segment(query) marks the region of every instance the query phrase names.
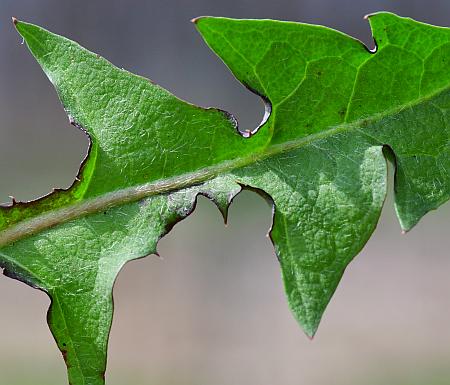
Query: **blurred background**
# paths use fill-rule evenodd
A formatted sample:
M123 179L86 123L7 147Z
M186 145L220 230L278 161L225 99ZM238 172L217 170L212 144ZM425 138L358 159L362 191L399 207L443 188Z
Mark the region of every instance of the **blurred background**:
M363 251L349 267L324 317L316 337L312 342L303 334L291 315L284 296L277 260L266 234L271 222L271 209L258 195L246 191L236 199L231 208L228 227L224 227L220 214L210 202L202 197L194 214L178 225L159 244L160 259L154 256L128 264L118 278L114 293L116 309L111 336L107 377L109 385L249 385L362 385L450 385L450 269L449 204L428 215L409 234L402 236L394 213L391 194L387 200L378 229ZM242 18L270 18L323 24L353 35L372 47L369 26L362 16L373 11L386 10L433 24L448 26L450 1L300 0L229 0L225 1L113 0L78 1L66 0L0 0L0 202L10 202L10 194L23 201L46 194L53 187L66 187L70 185L87 150L87 137L70 125L52 87L12 27L11 16L38 24L77 41L121 67L150 78L182 98L199 105L219 107L235 114L243 128L254 128L263 116L262 102L238 83L204 43L189 20L201 14ZM60 385L66 383L65 367L46 325L45 316L49 301L47 295L0 275L0 385Z

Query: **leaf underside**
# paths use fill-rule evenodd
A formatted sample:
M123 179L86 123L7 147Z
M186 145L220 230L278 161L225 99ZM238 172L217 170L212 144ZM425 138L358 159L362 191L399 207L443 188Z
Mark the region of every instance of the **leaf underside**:
M403 230L410 230L424 214L447 201L450 193L450 72L450 29L424 24L385 12L368 16L377 48L373 53L360 42L340 32L320 26L268 20L240 20L207 17L194 20L207 45L222 59L239 81L265 99L270 114L256 132L240 133L234 118L221 110L200 108L181 100L150 81L119 68L69 40L28 23L15 21L17 29L56 89L71 122L90 136L90 150L76 181L68 190L58 190L36 201L0 207L0 264L5 274L47 292L52 301L48 314L48 323L67 364L70 384L104 384L107 345L112 316L112 290L115 278L125 262L155 253L158 240L192 211L199 193L213 200L226 218L228 205L243 187L260 190L273 202L274 213L271 237L280 263L290 309L308 336L314 335L324 311L348 263L361 249L375 229L386 194L386 156L395 164L395 208Z

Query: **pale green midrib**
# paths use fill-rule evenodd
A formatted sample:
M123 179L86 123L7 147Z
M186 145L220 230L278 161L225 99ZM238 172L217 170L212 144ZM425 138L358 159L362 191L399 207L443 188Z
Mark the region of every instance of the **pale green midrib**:
M363 118L350 123L344 123L329 129L296 140L269 146L260 152L251 154L245 157L232 160L227 160L215 165L177 176L119 190L64 207L18 223L0 232L0 248L18 240L62 223L87 215L106 210L112 207L133 202L152 196L178 190L202 183L227 172L253 164L275 155L303 147L317 140L324 139L336 134L353 130L364 134L361 126L367 127L377 121L406 109L419 105L437 97L441 94L450 90L450 84L429 95L387 111Z

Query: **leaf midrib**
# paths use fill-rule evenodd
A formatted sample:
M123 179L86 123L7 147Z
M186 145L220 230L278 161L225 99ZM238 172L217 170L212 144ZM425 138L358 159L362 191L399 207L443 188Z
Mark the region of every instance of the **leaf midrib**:
M408 108L412 108L428 101L450 90L450 84L429 95L386 111L348 123L343 123L326 130L296 140L274 145L269 145L263 150L244 157L226 161L201 169L174 177L163 179L140 185L118 190L66 206L18 223L0 232L0 248L24 238L54 226L91 214L109 209L113 207L137 201L149 197L178 190L202 183L233 170L247 166L282 153L292 151L310 144L315 141L329 137L336 134L353 130L366 135L360 126L368 127L375 122ZM373 136L367 135L372 140L376 140ZM379 142L380 146L386 143Z

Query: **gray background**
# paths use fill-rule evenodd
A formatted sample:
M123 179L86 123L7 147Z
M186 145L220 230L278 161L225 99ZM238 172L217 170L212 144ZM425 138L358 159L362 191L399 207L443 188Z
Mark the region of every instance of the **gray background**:
M364 250L349 267L326 313L316 338L311 342L303 334L288 310L273 249L265 235L270 224L270 209L258 195L246 192L237 199L230 210L230 224L225 228L217 211L207 199L201 199L196 212L172 231L158 246L163 259L152 257L128 264L119 277L115 290L116 313L111 336L108 377L109 385L169 384L259 385L450 384L450 311L449 204L430 214L408 235L402 236L393 212L392 199L387 200L380 225ZM205 45L189 20L201 14L245 18L270 18L323 24L346 32L373 46L368 25L362 18L364 14L380 10L388 10L434 24L448 26L450 1L401 1L263 0L231 1L122 1L0 0L0 202L8 202L10 194L19 199L32 199L46 193L53 187L70 186L87 148L87 138L69 124L52 87L11 26L11 16L39 24L75 40L121 67L150 78L184 99L203 106L216 106L234 113L243 127L254 128L264 113L261 101L241 86ZM45 324L45 314L49 301L46 295L0 275L0 385L53 385L66 383L64 364Z

